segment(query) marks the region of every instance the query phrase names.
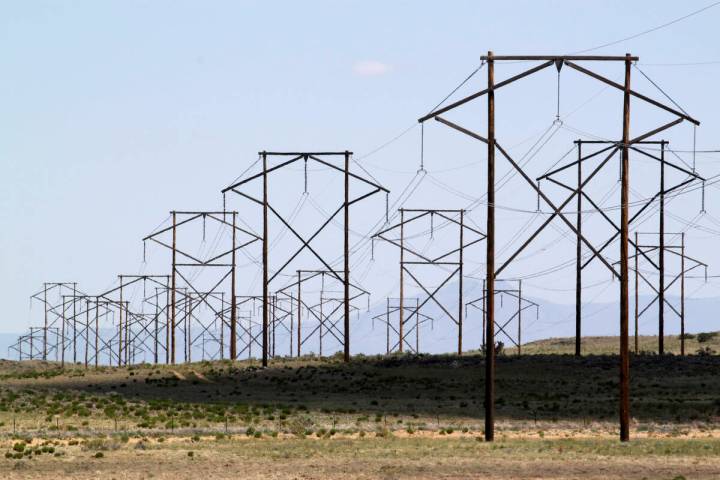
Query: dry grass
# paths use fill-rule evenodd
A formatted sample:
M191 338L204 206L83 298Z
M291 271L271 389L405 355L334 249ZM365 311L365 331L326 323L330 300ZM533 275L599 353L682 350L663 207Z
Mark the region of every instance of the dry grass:
M0 451L22 459L0 457L0 478L120 478L283 478L523 478L544 479L595 478L700 479L720 478L720 381L718 356L635 356L632 360L632 390L633 442L625 446L616 441L617 357L556 355L500 356L497 368L497 443L481 443L483 424L482 394L483 358L477 355L380 358L356 357L349 366L336 359L279 359L267 370L252 362L216 362L187 365L89 369L76 366L62 370L54 363L2 362L0 368ZM12 449L19 441L27 444L22 453Z
M563 338L551 338L527 343L522 346L522 352L529 355L546 354L571 355L575 353L575 337L565 337ZM608 355L617 354L619 349L619 338L612 336L603 336L601 337L582 337L582 348L583 355ZM720 332L704 332L712 337L700 343L699 339L704 340L704 337L698 337L699 334L686 334L685 347L687 355L696 355L699 350L709 349L716 354L720 352ZM642 353L651 354L658 351L658 336L638 336L638 351ZM679 336L664 336L664 348L666 353L677 355L681 354L681 341ZM516 348L507 348L507 354L516 354ZM630 337L630 348L634 351L634 337Z
M398 478L433 479L439 478L540 479L597 479L624 478L670 479L681 478L702 480L716 479L720 473L720 440L643 440L624 445L609 439L583 440L501 440L493 444L481 443L472 438L414 439L385 438L304 440L293 439L235 440L202 440L198 442L185 438L172 442L132 441L117 448L104 450L102 458L96 458L95 451L78 445L59 447L63 453L58 457L42 455L31 460L0 461L0 478L12 479L72 478L76 479L115 478L195 479L200 477L218 479L242 478L253 479L299 478L306 479L347 478L382 479Z

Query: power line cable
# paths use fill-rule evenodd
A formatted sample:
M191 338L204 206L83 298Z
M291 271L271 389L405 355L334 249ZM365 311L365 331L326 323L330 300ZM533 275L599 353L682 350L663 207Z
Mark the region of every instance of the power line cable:
M625 42L665 28L682 21L708 10L720 4L720 1L716 1L709 5L680 17L674 19L670 21L624 38L616 40L603 44L583 50L577 51L572 53L573 55L587 53Z

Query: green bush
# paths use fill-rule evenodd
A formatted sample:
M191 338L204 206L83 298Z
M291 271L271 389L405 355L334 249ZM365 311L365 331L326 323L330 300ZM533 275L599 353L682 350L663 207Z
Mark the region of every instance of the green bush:
M717 336L717 332L704 332L697 334L697 341L700 343L704 343L708 341Z

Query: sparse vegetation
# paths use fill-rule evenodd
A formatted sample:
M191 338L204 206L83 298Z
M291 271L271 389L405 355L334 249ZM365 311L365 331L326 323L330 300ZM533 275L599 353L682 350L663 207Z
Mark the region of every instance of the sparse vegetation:
M321 458L330 441L334 452L349 456L354 444L381 465L404 454L404 462L421 462L437 454L468 469L478 456L463 457L470 446L482 445L489 452L541 455L542 461L553 461L558 448L589 459L598 454L622 459L623 451L615 449L616 357L590 355L578 360L571 356L543 355L516 357L507 352L498 359L498 387L496 403L501 441L493 445L482 443L482 406L480 394L483 370L482 356L424 356L362 357L345 366L340 359L281 360L269 370L259 370L251 363L222 362L175 366L137 366L131 370L138 382L121 389L129 370L109 368L89 372L84 376L14 374L11 367L0 371L0 421L5 422L5 432L15 424L18 436L6 445L4 457L9 464L24 460L32 462L111 457L113 462L97 462L98 466L121 461L135 451L154 457L193 445L182 454L196 463L227 461L219 456L258 451L259 458L267 458L268 452L281 451L285 463L301 458ZM645 448L647 455L693 456L716 453L720 448L712 438L701 444L683 443L693 438L716 434L720 403L711 393L719 391L718 358L708 350L690 357L642 355L633 358L632 414L636 421L634 431L649 438L628 448ZM675 438L679 443L656 445L653 436ZM193 371L208 380L194 385ZM431 472L441 473L437 466L425 465ZM676 472L667 472L658 478L673 478ZM590 434L598 440L581 440ZM714 346L712 337L703 347Z

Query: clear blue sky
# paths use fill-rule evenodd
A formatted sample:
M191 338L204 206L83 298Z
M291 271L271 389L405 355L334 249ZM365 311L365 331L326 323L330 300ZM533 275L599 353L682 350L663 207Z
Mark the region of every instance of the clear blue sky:
M697 10L710 2L628 1L587 2L571 1L444 2L414 1L233 1L5 1L0 4L0 158L2 169L0 192L0 292L4 307L0 320L0 331L18 332L39 319L28 314L28 297L46 281L77 280L84 291L97 292L112 283L118 273L136 271L142 255L141 239L174 209L212 209L220 207L219 190L255 160L258 149L350 149L360 156L400 133L440 100L479 64L479 56L491 49L500 54L570 53L621 39ZM640 55L640 67L704 124L698 131L698 148L720 148L718 84L720 65L661 65L720 61L720 6L663 29L593 53ZM499 100L501 138L513 145L543 129L554 117L555 87L551 77L529 100L508 96ZM398 193L417 170L419 128L366 160L366 169ZM428 170L450 168L481 160L480 148L434 124L426 129ZM438 178L471 196L484 193L482 167L476 176L438 171ZM583 112L584 130L596 126L601 135L617 135L617 113L600 100L598 118ZM713 264L717 259L716 236L693 230L694 253ZM598 85L573 86L563 77L570 98L563 97L563 107L580 106L598 90ZM717 156L703 155L698 163L708 176L718 173ZM546 108L546 116L535 123L516 120L537 105ZM685 126L673 140L678 148L691 146L690 128ZM690 220L699 205L694 201L675 212ZM660 94L634 73L640 89L660 99ZM481 89L485 78L480 73L463 92ZM523 208L535 207L532 193L517 197ZM717 199L717 189L708 189L707 202L711 214ZM641 120L642 126L654 126L666 117ZM558 158L547 158L536 170L543 171ZM530 271L558 261L530 263ZM369 273L367 283L385 275L379 271ZM465 200L448 198L446 205L460 206ZM376 218L379 205L372 214L358 213L358 218ZM712 285L698 294L717 295ZM535 296L554 295L527 287ZM475 220L482 226L484 215L479 209ZM597 273L596 280L607 280L607 273ZM572 256L573 243L563 253Z

